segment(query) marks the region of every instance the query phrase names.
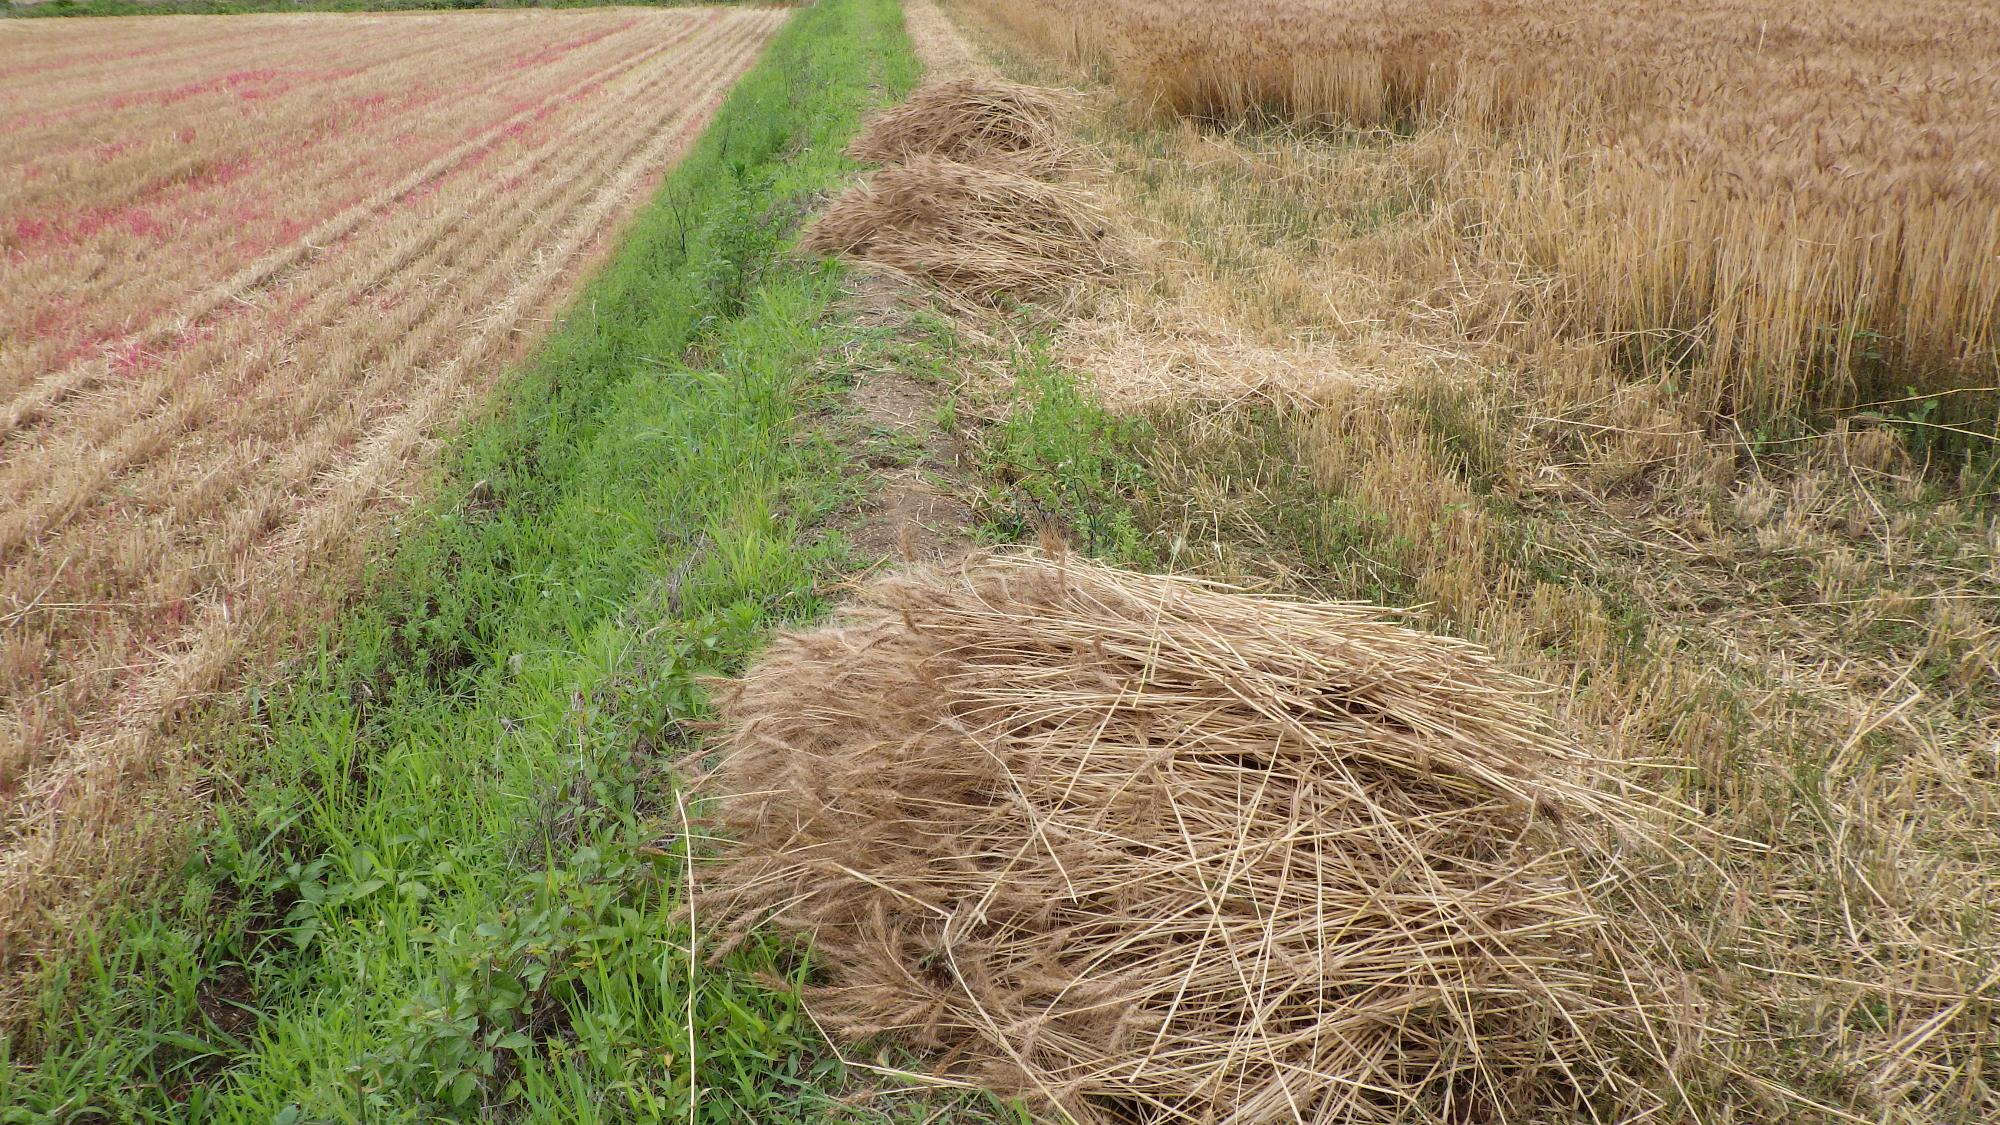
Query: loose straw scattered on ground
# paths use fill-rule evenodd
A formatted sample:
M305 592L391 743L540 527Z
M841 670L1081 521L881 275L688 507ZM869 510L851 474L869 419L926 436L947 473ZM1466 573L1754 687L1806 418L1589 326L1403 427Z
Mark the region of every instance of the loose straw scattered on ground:
M1087 1122L1628 1120L1662 1104L1655 1092L1691 1021L1670 1001L1671 974L1644 965L1585 885L1632 826L1593 762L1548 729L1531 687L1500 672L1477 646L1400 627L1372 607L1273 600L1194 580L1129 574L1086 562L988 551L945 569L917 569L873 581L835 625L782 637L722 702L727 754L707 785L713 828L737 843L699 874L702 913L735 937L764 922L810 938L820 981L806 997L813 1015L837 1035L933 1051L937 1068Z

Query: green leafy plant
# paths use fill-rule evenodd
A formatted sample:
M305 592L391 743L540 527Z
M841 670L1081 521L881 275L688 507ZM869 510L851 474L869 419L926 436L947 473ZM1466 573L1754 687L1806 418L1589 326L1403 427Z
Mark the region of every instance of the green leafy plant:
M1016 401L1011 414L990 434L985 447L986 472L993 482L987 505L996 534L1009 539L1029 538L1054 525L1072 529L1089 553L1132 565L1146 565L1158 556L1133 516L1132 499L1151 486L1135 450L1148 431L1145 421L1111 414L1051 361L1043 342L1016 357Z

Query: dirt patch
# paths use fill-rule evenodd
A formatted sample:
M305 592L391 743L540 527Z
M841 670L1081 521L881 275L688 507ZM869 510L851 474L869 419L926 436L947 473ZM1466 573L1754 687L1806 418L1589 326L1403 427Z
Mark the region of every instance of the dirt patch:
M197 990L196 1000L205 1017L216 1029L233 1038L240 1039L255 1028L260 1018L255 1006L256 992L246 971L241 966L232 966L203 981Z
M255 988L247 972L240 966L229 966L202 980L195 992L196 1004L208 1024L226 1040L245 1042L254 1032L262 1016L254 1005L257 997ZM199 1056L182 1070L180 1079L169 1093L174 1101L185 1104L199 1087L229 1065L229 1055L217 1053ZM213 1038L204 1032L200 1037L204 1039Z
M966 548L971 542L969 531L974 519L971 509L958 498L932 484L917 470L903 470L887 476L880 491L849 533L857 551L866 556L930 562L946 559Z
M936 561L955 556L971 545L975 515L960 497L964 484L958 470L963 451L961 440L939 423L950 389L887 365L860 370L847 397L852 422L844 442L850 453L881 478L881 485L841 527L859 554L867 558ZM911 314L902 283L883 275L863 274L848 301L862 327L902 331L910 326Z
M931 416L936 410L936 395L925 385L897 371L882 371L854 389L850 396L850 404L875 425L888 426L915 433L927 427L935 429Z

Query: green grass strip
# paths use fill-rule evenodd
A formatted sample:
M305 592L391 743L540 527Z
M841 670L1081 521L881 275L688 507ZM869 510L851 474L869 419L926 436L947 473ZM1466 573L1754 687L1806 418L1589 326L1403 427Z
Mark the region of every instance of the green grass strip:
M867 108L905 93L917 77L895 0L826 0L797 12L558 331L461 443L432 504L406 522L371 582L372 595L289 681L264 693L228 767L230 800L163 901L112 915L84 954L56 968L33 1039L0 1052L0 1119L245 1122L472 1120L818 1120L842 1076L789 995L750 984L748 970L803 971L752 952L717 970L690 960L687 928L673 920L684 849L671 763L699 747L687 724L704 715L700 676L737 667L772 626L821 612L815 591L846 556L813 525L851 495L850 463L815 427L851 329L837 314L838 272L784 256L796 219L851 166L840 151Z

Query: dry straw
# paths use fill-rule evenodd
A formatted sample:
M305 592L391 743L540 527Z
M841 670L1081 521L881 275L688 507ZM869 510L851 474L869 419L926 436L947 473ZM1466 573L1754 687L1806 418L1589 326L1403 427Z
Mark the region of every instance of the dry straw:
M929 280L953 298L988 304L1000 298L1056 297L1084 281L1113 272L1121 256L1106 219L1083 189L1044 182L1021 174L959 163L934 156L917 156L904 165L879 171L836 200L809 230L802 244L809 251L854 255L882 267Z
M782 637L723 701L728 752L708 785L714 826L737 844L700 874L701 912L736 936L765 921L809 938L820 977L807 1003L835 1034L935 1051L937 1066L1085 1122L1630 1120L1653 1109L1689 1022L1613 920L1593 907L1589 871L1605 872L1630 821L1597 764L1548 729L1530 686L1500 672L1478 646L1404 629L1371 607L1273 600L1213 584L1012 553L979 553L952 567L877 579L833 627Z
M970 0L968 8L1006 35L1083 73L1104 74L1146 106L1203 121L1443 129L1451 160L1429 195L1469 211L1467 249L1489 262L1526 264L1562 280L1561 297L1536 317L1542 331L1592 334L1627 344L1629 363L1673 381L1703 410L1783 411L1842 407L1916 387L1932 391L1990 384L2000 340L2000 129L2000 7L1934 0L1799 4L1792 0L1342 0Z
M920 156L935 156L964 164L989 165L1026 173L1044 173L1064 166L1075 154L1061 123L1072 97L1063 92L996 80L966 78L926 84L906 101L874 118L848 151L858 159L875 164L898 164Z

